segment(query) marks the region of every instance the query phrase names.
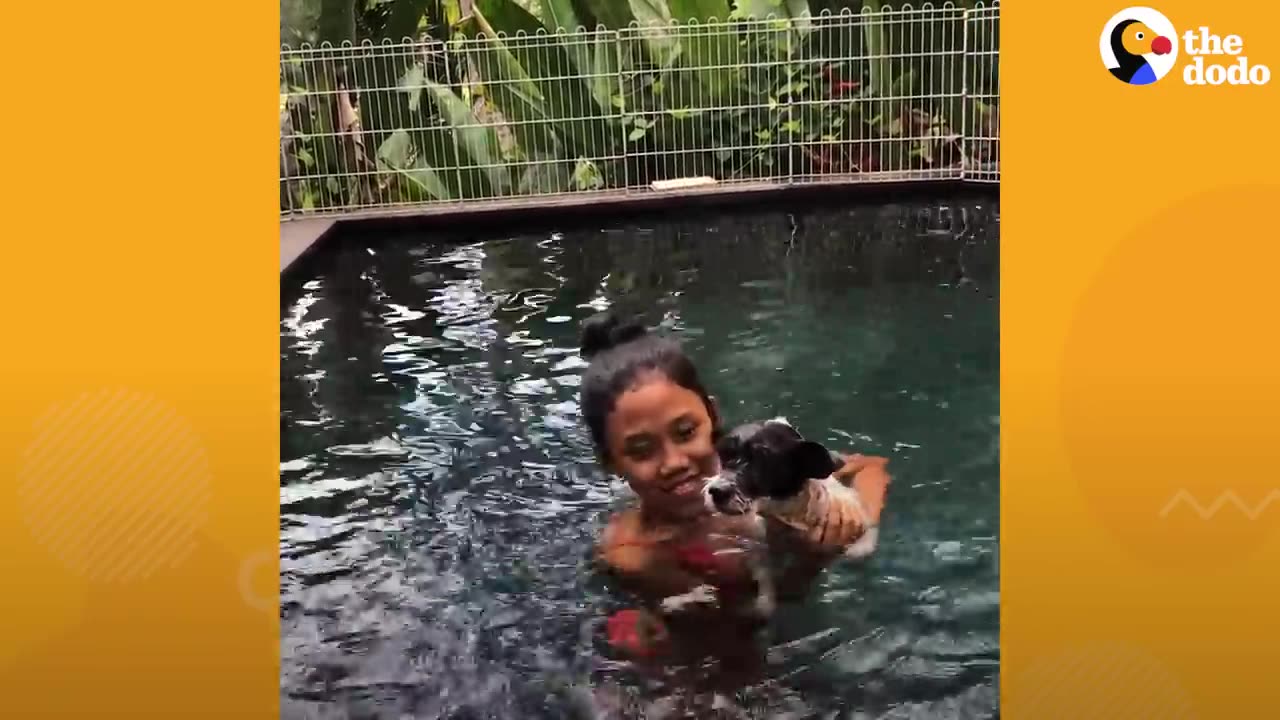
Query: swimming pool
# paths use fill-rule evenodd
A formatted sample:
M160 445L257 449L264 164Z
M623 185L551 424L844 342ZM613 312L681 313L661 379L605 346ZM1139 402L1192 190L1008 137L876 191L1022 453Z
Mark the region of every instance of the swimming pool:
M582 364L575 354L579 321L605 306L638 311L685 342L731 422L780 414L832 448L888 455L894 475L879 553L865 568L833 568L802 607L785 607L760 643L767 649L764 675L728 698L747 717L843 718L898 717L986 718L999 716L998 205L991 199L950 198L943 202L653 217L588 229L566 226L501 237L429 237L413 232L345 241L325 250L285 291L281 317L281 547L282 717L585 718L587 696L603 706L622 697L633 703L615 717L661 717L673 692L706 708L715 698L634 668L603 642L603 619L629 603L588 569L588 549L607 512L628 501L626 489L598 470L575 404ZM360 457L329 451L394 435L404 456Z

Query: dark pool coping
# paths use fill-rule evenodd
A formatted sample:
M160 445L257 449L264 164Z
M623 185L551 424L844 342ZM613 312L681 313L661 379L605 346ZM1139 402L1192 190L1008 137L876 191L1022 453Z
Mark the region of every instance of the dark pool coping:
M282 277L334 237L354 229L374 231L414 229L457 229L463 222L468 230L505 226L555 217L576 219L603 214L618 215L654 209L671 209L678 200L682 207L727 207L750 204L757 209L763 205L802 198L819 201L868 202L896 202L941 194L998 195L999 182L979 182L952 178L944 179L858 180L829 180L795 183L759 182L684 188L664 191L636 189L596 193L486 200L397 208L385 208L312 216L282 216L280 224L281 257L280 272Z
M280 272L284 273L325 238L343 218L339 217L311 217L289 218L282 217L280 225Z

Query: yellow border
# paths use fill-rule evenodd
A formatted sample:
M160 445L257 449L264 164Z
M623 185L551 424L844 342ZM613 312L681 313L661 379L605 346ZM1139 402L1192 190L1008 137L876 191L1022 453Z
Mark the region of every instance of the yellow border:
M1267 139L1280 81L1259 87L1188 87L1179 70L1146 88L1122 85L1105 70L1097 47L1104 24L1125 4L1088 1L1073 4L1007 2L1002 11L1003 178L1002 197L1002 712L1009 718L1262 717L1280 701L1274 670L1280 663L1280 623L1275 622L1280 514L1280 347L1274 330L1280 247L1273 211L1280 196L1280 145ZM1202 25L1243 36L1245 56L1280 70L1280 13L1272 6L1178 1L1154 5L1181 31Z
M3 67L4 208L3 308L0 480L0 679L6 716L278 718L278 487L277 8L270 3L71 3L41 9L31 2L6 8Z

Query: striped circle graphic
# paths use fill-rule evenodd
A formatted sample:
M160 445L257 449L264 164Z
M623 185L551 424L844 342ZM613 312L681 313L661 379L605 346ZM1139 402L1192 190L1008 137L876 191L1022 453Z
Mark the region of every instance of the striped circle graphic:
M84 578L97 582L122 583L145 579L161 569L176 567L192 553L197 533L208 517L211 473L203 445L183 418L155 398L127 389L93 391L51 408L37 422L33 439L19 462L17 488L20 511L35 538L59 561Z
M1010 713L1042 720L1091 718L1089 720L1189 720L1196 716L1183 685L1159 660L1140 648L1121 643L1104 642L1067 648L1033 663L1008 689Z

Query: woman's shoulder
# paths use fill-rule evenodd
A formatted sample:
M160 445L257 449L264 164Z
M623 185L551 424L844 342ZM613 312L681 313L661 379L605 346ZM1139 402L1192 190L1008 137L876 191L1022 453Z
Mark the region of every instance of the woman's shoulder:
M641 525L639 513L635 508L618 512L609 519L598 540L596 552L598 560L612 569L625 572L633 572L641 570L651 562L656 551L654 539L648 536Z

